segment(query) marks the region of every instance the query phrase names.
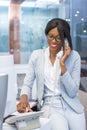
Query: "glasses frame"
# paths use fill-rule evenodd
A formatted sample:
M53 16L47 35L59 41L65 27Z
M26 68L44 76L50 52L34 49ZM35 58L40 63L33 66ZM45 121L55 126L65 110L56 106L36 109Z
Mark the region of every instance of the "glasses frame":
M47 38L47 39L51 41L55 39L56 42L61 42L61 40L58 36L54 37L53 35L49 35L48 33Z

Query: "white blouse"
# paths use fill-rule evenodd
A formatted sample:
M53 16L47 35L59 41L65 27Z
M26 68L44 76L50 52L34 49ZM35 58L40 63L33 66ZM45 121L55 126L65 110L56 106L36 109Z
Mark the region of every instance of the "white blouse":
M61 70L59 62L60 59L63 54L63 51L62 50L57 54L56 59L54 65L51 64L49 56L50 56L49 48L48 47L45 51L45 62L44 77L44 87L45 85L44 92L44 96L48 96L57 95L61 94L60 89L60 80ZM61 51L61 55L60 53Z

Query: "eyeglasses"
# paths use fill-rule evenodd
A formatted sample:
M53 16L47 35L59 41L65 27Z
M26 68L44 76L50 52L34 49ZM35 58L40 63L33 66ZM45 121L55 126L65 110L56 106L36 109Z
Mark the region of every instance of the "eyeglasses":
M56 42L61 42L60 36L59 38L58 36L54 37L53 35L47 35L47 39L52 41L53 40L55 39Z

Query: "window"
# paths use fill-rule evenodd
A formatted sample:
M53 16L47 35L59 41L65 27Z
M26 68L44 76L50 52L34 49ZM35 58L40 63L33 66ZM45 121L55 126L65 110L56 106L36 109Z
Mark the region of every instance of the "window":
M3 52L1 53L5 52L9 52L9 25L8 12L8 7L6 7L0 6L0 52Z

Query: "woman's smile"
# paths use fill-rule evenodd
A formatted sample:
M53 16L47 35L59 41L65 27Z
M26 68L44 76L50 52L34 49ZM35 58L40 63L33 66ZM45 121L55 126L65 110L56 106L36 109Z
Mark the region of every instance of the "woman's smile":
M58 45L56 44L51 43L50 46L50 47L55 48L57 48Z

